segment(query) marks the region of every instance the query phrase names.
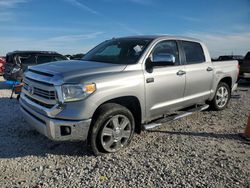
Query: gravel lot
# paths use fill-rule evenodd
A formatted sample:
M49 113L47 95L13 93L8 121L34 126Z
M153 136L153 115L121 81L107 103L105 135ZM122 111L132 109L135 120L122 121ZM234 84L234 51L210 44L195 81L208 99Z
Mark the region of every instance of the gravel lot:
M4 87L2 78L0 78L0 104L1 108L0 119L0 187L220 187L250 187L250 143L240 138L237 133L244 132L248 116L250 112L250 82L242 82L237 92L242 97L239 99L233 98L230 103L229 107L225 110L220 112L208 111L196 113L188 117L169 124L155 131L148 132L144 132L140 135L135 135L130 147L116 154L110 154L105 156L97 157L93 156L89 149L82 143L53 142L31 129L21 117L17 100L13 99L9 99L10 91Z

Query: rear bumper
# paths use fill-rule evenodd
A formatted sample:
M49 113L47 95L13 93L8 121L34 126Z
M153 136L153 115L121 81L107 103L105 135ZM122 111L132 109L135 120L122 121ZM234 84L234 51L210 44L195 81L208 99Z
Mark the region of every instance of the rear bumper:
M50 118L46 116L41 114L30 108L21 100L20 101L20 108L23 115L27 122L39 132L47 137L52 140L59 141L83 141L87 139L90 125L91 121L91 119L83 120L79 121L67 120L62 120Z

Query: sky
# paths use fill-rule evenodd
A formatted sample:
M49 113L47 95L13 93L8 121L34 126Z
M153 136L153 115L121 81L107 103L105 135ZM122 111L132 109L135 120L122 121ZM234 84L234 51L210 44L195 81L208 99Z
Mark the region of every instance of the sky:
M158 34L177 35L197 38L202 40L207 44L212 57L217 57L221 55L237 54L244 55L250 50L250 0L143 0L0 0L0 55L4 55L8 52L16 50L52 50L64 54L68 54L85 53L93 47L103 41L114 37L118 37L136 35L147 35Z

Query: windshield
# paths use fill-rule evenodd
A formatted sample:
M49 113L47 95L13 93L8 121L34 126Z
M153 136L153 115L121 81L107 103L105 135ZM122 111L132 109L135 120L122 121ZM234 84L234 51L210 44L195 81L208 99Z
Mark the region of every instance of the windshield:
M111 39L113 40L106 41L102 43L90 51L84 56L83 60L90 61L94 61L107 63L118 64L133 64L137 63L137 62L148 45L151 41L152 40L146 39Z

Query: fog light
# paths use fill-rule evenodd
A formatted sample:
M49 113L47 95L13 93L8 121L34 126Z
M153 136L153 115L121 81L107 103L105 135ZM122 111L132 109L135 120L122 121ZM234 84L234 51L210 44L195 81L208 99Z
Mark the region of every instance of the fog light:
M60 128L61 134L62 136L66 136L71 134L71 127L67 126L61 126Z

